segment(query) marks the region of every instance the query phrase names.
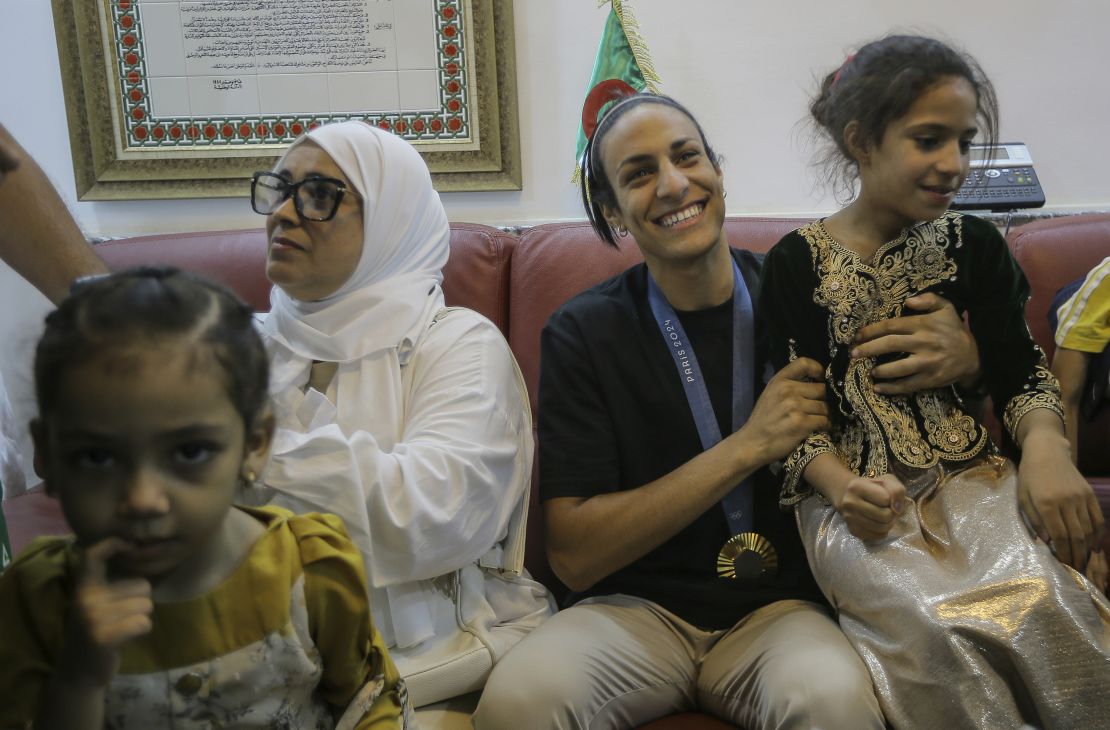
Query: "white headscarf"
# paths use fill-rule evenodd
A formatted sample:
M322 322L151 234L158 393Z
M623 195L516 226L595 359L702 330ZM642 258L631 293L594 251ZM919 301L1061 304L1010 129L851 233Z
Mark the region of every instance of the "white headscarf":
M292 298L276 285L271 292L271 310L263 328L276 345L273 362L272 389L275 394L296 383L304 384L312 360L348 363L388 348L407 349L442 305L440 284L449 253L450 229L444 208L432 184L427 166L413 147L396 136L358 120L321 126L298 139L293 146L312 140L332 158L363 199L363 245L359 262L349 278L335 293L319 301L306 302Z

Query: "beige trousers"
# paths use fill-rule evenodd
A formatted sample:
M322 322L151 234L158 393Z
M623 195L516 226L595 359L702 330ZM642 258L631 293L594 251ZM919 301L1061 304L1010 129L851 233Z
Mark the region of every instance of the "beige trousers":
M802 601L780 601L751 613L728 631L702 631L648 600L622 595L590 598L558 613L521 641L494 667L473 718L474 728L485 730L632 728L668 714L693 710L711 714L749 730L791 729L858 730L884 727L867 669L829 614L818 605Z

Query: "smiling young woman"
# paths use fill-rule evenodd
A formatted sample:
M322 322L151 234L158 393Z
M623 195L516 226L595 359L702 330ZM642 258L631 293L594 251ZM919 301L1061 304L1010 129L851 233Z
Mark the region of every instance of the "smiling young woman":
M605 178L604 191L596 197L601 216L609 228L629 232L644 255L647 266L670 301L679 309L697 309L722 303L731 297L733 283L728 244L723 227L725 213L723 175L717 158L696 121L684 111L670 104L625 102L627 109L615 108L599 127L596 170Z
M645 256L643 263L571 299L550 318L541 339L539 484L550 564L580 602L561 611L518 645L493 672L474 717L475 728L634 726L673 712L697 708L747 727L775 724L836 728L880 728L882 724L866 671L830 617L820 608L795 529L761 485L765 467L826 421L822 387L804 380L821 376L816 362L798 362L765 385L755 360L750 289L758 280L759 261L752 252L730 249L724 230L724 192L718 159L691 113L667 97L640 95L616 103L599 124L586 152L584 194L589 217L601 239L616 246L616 235L629 235ZM765 553L755 558L754 572L736 581L717 572L724 546L750 532L758 532ZM696 351L703 397L696 411L684 388ZM736 530L728 514L741 513Z
M723 173L707 152L695 123L675 108L657 104L646 104L633 108L613 122L600 148L603 172L613 181L614 201L602 207L610 227L627 229L641 248L653 258L684 259L717 253L727 245L721 227L724 217Z

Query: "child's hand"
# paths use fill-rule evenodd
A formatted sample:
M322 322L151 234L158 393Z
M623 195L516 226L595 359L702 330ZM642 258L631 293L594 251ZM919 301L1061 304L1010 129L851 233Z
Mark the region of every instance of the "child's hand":
M905 486L892 474L885 474L875 478L854 476L845 486L837 502L834 506L843 517L852 535L864 540L882 539L887 535L904 508L906 497Z
M1081 572L1085 571L1090 551L1102 543L1104 523L1102 513L1090 484L1078 471L1072 462L1067 442L1060 438L1061 445L1027 439L1018 470L1018 495L1020 507L1041 539L1051 546L1057 558Z
M94 544L85 551L81 572L77 583L66 646L69 679L90 687L106 687L118 669L120 647L128 641L150 632L152 628L151 615L153 608L150 583L144 579L109 580L107 566L110 559L130 546L120 538L111 537Z

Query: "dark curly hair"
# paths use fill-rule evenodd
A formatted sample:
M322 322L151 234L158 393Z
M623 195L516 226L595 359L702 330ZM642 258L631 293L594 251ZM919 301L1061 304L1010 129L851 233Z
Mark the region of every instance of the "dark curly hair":
M839 67L826 75L809 107L812 122L818 135L827 138L829 144L817 163L824 169L826 180L837 195L850 197L859 171L844 137L845 127L854 120L859 126L862 144L878 145L889 124L904 115L923 92L945 77L962 77L971 84L977 95L977 112L982 138L992 148L997 142L999 119L998 103L994 88L976 61L967 54L933 38L911 35L890 35L863 46Z
M660 104L677 110L692 121L698 132L707 156L714 168L720 168L720 159L710 145L700 124L687 108L671 97L646 92L628 96L611 105L601 118L592 137L586 145L582 159L582 171L581 194L587 217L595 231L602 240L614 248L618 247L614 232L604 216L603 207L617 208L616 197L611 181L606 173L599 151L605 137L620 117L635 108L644 104Z
M208 346L227 375L227 395L249 429L267 404L269 364L266 351L253 323L251 309L225 288L199 276L168 267L140 267L76 283L67 298L46 319L45 330L37 346L34 371L39 411L46 418L56 407L62 373L104 352L140 343L186 337Z

